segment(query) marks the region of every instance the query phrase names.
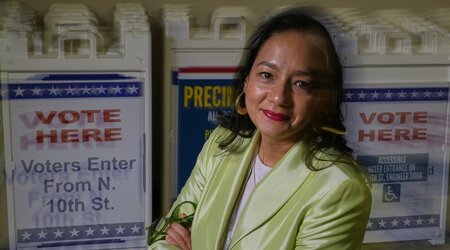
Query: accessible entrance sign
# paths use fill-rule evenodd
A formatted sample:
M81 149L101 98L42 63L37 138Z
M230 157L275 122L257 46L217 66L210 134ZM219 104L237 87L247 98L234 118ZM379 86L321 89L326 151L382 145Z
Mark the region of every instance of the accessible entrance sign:
M447 82L437 83L425 83L353 84L348 84L344 92L346 111L348 118L346 122L349 133L347 137L351 146L355 151L357 160L367 167L367 172L372 184L372 210L365 237L365 243L374 242L427 239L434 244L443 244L445 239L445 221L448 175L447 130L449 87Z

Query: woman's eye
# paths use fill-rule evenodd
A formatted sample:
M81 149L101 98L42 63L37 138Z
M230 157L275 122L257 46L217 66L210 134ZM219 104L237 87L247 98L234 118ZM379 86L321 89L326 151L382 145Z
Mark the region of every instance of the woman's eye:
M273 77L274 76L270 73L266 72L261 72L260 75L263 79L272 79Z
M313 86L312 85L312 84L306 81L301 80L296 82L295 81L295 86L296 86L303 89L311 90Z

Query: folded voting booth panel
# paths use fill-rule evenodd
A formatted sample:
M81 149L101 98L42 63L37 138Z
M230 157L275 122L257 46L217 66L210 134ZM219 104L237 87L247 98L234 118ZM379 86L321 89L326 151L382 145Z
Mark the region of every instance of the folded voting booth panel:
M239 63L240 56L244 52L248 26L252 19L251 13L247 8L237 7L225 7L219 8L213 13L211 21L211 28L207 30L201 29L196 30L190 27L189 7L185 5L166 5L163 12L163 19L165 26L165 79L164 90L165 96L170 97L164 104L166 111L165 121L168 125L165 132L170 139L165 146L164 166L171 166L166 170L165 175L166 183L172 183L164 193L166 200L172 199L180 190L189 176L196 160L197 155L210 133L217 125L217 111L228 112L234 104L234 95L232 85L232 79ZM164 204L167 210L168 204Z
M31 10L16 2L6 2L2 30L0 30L2 110L8 213L10 249L41 248L84 249L129 248L146 246L145 225L150 224L152 207L151 185L151 116L150 31L146 15L141 5L131 4L117 4L114 13L114 29L99 28L94 14L82 4L53 4L48 11L41 26Z

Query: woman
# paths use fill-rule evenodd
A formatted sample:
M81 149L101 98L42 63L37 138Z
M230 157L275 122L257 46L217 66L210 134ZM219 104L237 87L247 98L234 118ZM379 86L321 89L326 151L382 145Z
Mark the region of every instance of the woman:
M325 28L319 23L298 9L283 12L269 19L257 29L249 44L249 50L238 75L237 98L235 109L230 116L224 117L219 128L215 130L202 149L193 172L177 199L172 210L184 201L194 201L197 205L191 229L187 229L177 223L172 223L168 226L166 238L151 245L152 249L360 249L371 207L371 194L359 165L351 158L351 149L346 146L340 108L342 91L342 69L332 42Z

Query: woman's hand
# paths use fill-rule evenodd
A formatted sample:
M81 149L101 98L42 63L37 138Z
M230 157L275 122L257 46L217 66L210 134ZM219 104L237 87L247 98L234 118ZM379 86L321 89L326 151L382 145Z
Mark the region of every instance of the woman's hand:
M169 244L173 245L183 250L190 250L192 249L191 244L191 234L189 230L185 228L181 225L177 223L171 223L167 231L166 240Z
M169 227L166 232L167 234L165 240L171 245L173 245L183 250L190 250L192 249L191 242L191 233L189 229L184 228L181 224L177 223L171 223ZM182 216L183 218L187 215L183 214Z

